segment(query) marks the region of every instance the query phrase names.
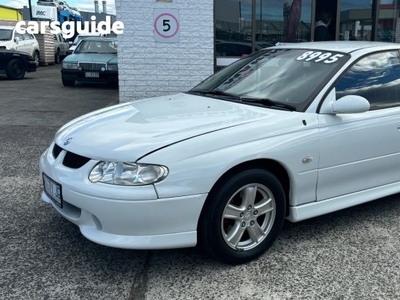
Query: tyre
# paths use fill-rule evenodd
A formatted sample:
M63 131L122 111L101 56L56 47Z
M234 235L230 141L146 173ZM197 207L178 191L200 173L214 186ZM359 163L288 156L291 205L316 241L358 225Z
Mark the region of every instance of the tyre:
M74 80L68 80L63 77L62 78L62 82L64 86L72 86L76 83L75 82Z
M60 55L60 51L58 48L57 51L55 55L55 64L59 64L61 61Z
M38 51L35 51L33 57L36 63L37 68L40 64L40 56Z
M261 169L250 169L235 175L211 192L203 209L199 224L199 245L210 254L218 259L230 264L241 264L253 260L262 254L271 246L278 235L284 222L286 201L284 191L280 182L271 172Z
M7 77L10 79L16 80L24 78L26 71L24 65L22 61L18 59L11 59L7 64L5 70Z

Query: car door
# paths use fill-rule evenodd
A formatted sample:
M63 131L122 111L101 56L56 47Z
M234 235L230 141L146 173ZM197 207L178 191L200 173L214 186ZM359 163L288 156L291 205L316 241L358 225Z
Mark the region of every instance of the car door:
M61 33L59 34L58 35L58 40L60 44L60 52L62 56L65 56L67 51L69 47L69 46L63 37Z
M349 68L336 84L330 95L325 101L329 101L329 97L337 99L346 95L358 95L364 97L369 101L371 106L370 110L364 113L329 115L320 113L319 118L321 129L321 151L318 176L317 199L322 200L388 185L400 181L400 66L399 51L386 51L368 55L359 60Z
M24 41L24 37L23 35L16 32L15 31L14 37L15 49L22 52L26 52L26 46ZM17 39L18 37L18 43L17 41L16 37Z
M35 50L36 44L37 42L35 38L32 34L26 33L24 35L25 48L25 52L31 55L33 55L33 54Z

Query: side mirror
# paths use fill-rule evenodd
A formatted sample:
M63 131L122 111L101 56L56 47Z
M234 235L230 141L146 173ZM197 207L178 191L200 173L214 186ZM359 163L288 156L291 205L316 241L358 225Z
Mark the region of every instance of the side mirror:
M328 95L324 101L321 107L320 112L322 114L329 114L333 115L340 114L362 113L370 110L370 104L366 98L356 95L348 95L336 100L336 91L334 88Z
M14 40L17 45L19 44L20 40L20 38L19 37L15 37Z
M362 113L370 110L370 104L368 100L363 97L355 95L348 95L341 98L334 102L332 106L334 113L344 114L357 113Z

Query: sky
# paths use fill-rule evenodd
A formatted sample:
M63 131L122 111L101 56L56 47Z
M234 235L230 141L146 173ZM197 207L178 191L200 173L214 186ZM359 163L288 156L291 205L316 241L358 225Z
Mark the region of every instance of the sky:
M68 5L72 7L77 7L79 10L84 11L94 11L94 1L92 0L67 0ZM28 6L29 0L0 0L0 5L3 5L15 8L21 8L24 6ZM107 12L111 14L115 14L115 0L107 0ZM102 11L102 5L101 0L99 0L99 7L101 13ZM37 0L30 0L32 5L36 4Z

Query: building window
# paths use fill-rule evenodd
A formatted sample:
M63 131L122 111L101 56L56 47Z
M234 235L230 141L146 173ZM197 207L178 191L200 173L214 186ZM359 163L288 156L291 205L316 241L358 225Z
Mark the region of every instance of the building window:
M278 42L302 42L311 40L311 20L313 0L287 0L283 1L261 0L215 0L215 42L216 70L221 68L242 57L264 48L274 45Z

